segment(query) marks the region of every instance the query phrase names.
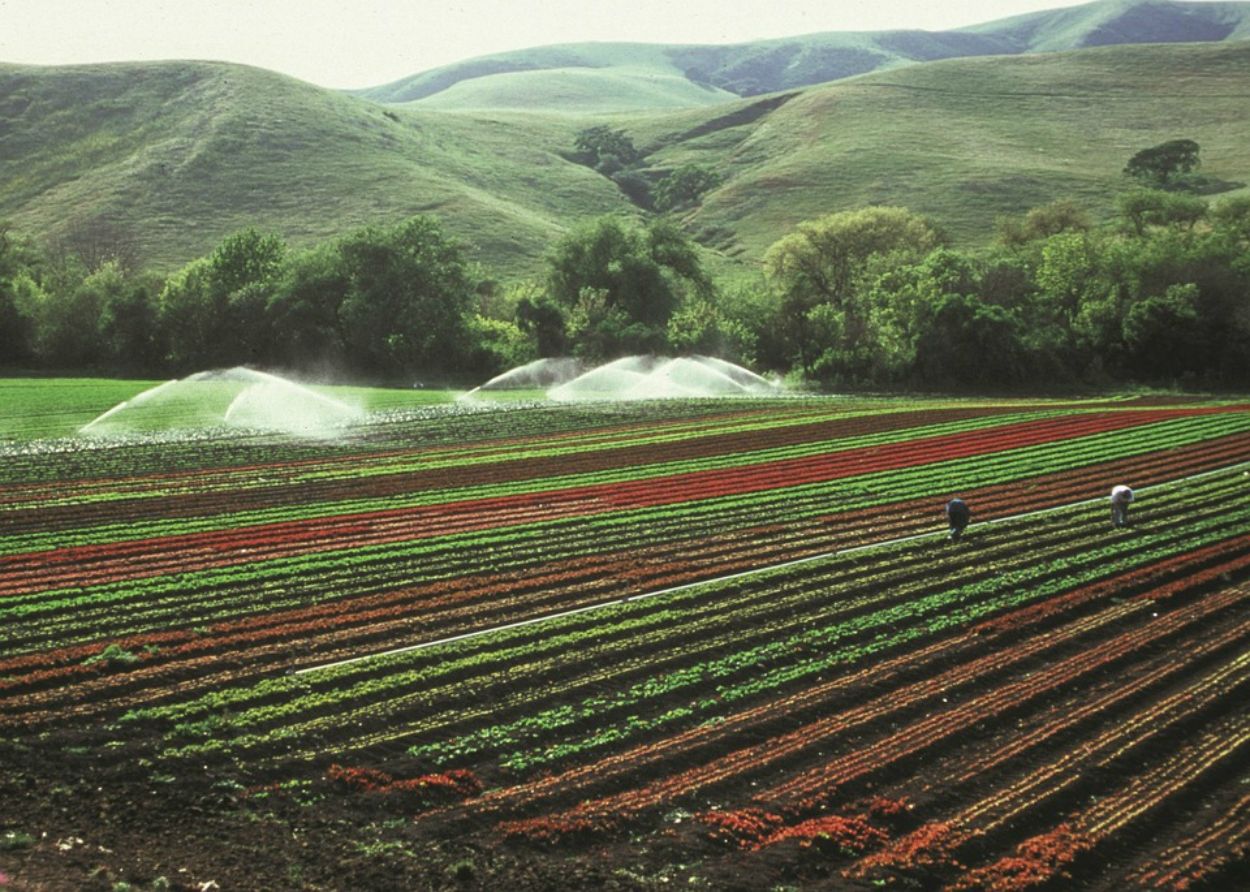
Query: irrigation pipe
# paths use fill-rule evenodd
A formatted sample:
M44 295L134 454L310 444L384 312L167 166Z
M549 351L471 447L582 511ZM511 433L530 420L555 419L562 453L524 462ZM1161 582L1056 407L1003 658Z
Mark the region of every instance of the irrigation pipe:
M300 675L338 668L377 658L412 652L467 640L499 632L526 627L624 604L663 596L710 584L727 582L764 573L944 535L944 531L936 530L827 552L782 562L765 565L722 576L709 578L649 592L635 594L576 608L397 648L295 670L293 674ZM1107 501L1106 495L1022 513L984 520L982 525L1003 523ZM1250 467L1250 460L1140 488L1134 492L1146 492Z

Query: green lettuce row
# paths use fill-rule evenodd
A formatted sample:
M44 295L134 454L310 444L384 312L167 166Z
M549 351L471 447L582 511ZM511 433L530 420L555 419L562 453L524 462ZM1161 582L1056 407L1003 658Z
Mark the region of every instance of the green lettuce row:
M109 621L108 605L132 601L158 605L190 624L192 604L212 599L215 591L236 582L241 590L236 598L241 614L222 604L222 615L234 616L278 609L279 604L264 598L265 592L278 592L282 605L299 606L341 597L339 582L370 582L369 591L383 588L386 577L400 582L428 581L511 565L512 569L601 551L605 534L618 550L640 546L672 536L711 535L732 529L736 518L755 516L790 522L932 494L940 494L1067 469L1075 463L1093 463L1175 445L1184 445L1248 426L1245 416L1199 416L1109 435L1103 434L994 454L778 490L580 518L570 518L410 542L307 555L221 569L5 599L0 614L14 620L29 614L73 611L56 622L80 628L91 619L90 604ZM130 613L127 634L168 625L162 620L145 627L132 624L138 615ZM0 625L0 640L17 638L19 622ZM471 554L490 555L475 566L464 558ZM193 623L202 624L212 617L195 613ZM96 634L83 634L78 640L94 640Z
M995 416L784 447L678 461L632 466L622 469L403 494L376 498L320 502L192 518L97 524L74 531L65 530L8 537L0 541L0 553L13 553L154 537L232 529L252 525L435 505L451 502L507 496L648 479L682 473L741 466L836 451L841 451L1026 421L1060 414L1055 412L1037 412L1003 416ZM80 498L72 494L44 504L70 504L135 498L134 493L104 494ZM457 467L460 463L420 468ZM226 483L224 489L233 491L239 487ZM166 494L160 489L151 491L152 496ZM623 445L640 445L635 440Z
M1121 541L1100 549L1087 549L1079 560L1069 556L1008 574L978 579L952 590L933 594L831 626L801 632L714 660L641 682L608 698L596 697L582 702L580 710L560 706L556 712L520 720L545 732L556 726L596 718L596 727L602 728L602 712L639 709L641 700L667 695L679 689L729 675L748 667L754 670L780 659L787 675L793 675L792 667L784 667L785 658L801 647L830 647L849 636L859 636L867 629L915 621L942 609L947 617L925 626L931 631L939 630L954 615L965 621L984 615L976 606L951 614L951 607L1005 590L1014 593L995 602L1000 607L1050 595L1085 582L1229 537L1229 531L1240 532L1250 520L1250 507L1237 512L1217 511L1205 518L1189 517L1182 531L1169 539L1162 537L1150 550L1138 551L1136 541ZM377 704L343 714L339 710L312 722L281 727L262 734L239 737L230 746L249 746L294 737L350 719L352 714L376 715ZM309 701L281 704L232 717L233 728L306 709L324 708L341 702L337 692L313 694ZM228 747L220 741L209 741L204 751L194 745L178 751L184 755ZM417 679L405 675L396 683L409 692L413 684L429 684L429 677ZM344 699L353 702L367 691L355 687L341 693ZM482 732L497 743L510 738L496 729ZM1030 593L1015 592L1015 588L1042 583ZM378 678L365 683L378 690ZM716 651L726 645L717 641ZM677 713L665 713L673 720ZM380 708L392 711L387 703ZM1057 577L1044 583L1046 576Z

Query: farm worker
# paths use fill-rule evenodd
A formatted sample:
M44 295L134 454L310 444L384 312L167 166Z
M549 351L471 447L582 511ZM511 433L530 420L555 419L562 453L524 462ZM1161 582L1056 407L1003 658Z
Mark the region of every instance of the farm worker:
M949 539L954 542L959 539L970 521L971 511L962 499L956 498L949 501L944 508L950 526Z
M1128 525L1128 509L1134 498L1134 494L1131 488L1125 485L1115 485L1111 491L1110 499L1111 507L1111 519L1113 527L1118 529Z

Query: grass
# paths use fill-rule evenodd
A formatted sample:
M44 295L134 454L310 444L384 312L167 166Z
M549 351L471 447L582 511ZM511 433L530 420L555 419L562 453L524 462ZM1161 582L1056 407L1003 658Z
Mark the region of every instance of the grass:
M706 103L687 93L692 82L738 96L760 95L938 59L1063 51L1104 44L1234 40L1250 37L1250 8L1241 3L1204 4L1130 0L1104 1L1012 17L947 32L897 31L821 33L727 45L696 46L613 43L566 44L513 51L480 57L423 72L358 93L381 102L433 102L443 107L479 108L486 104L515 108L523 81L525 107L564 111L571 72L582 71L589 93L577 92L577 109L611 113L639 108L638 95L612 88L612 74L647 75L658 83L640 85L644 94L658 89L668 101L653 106Z
M0 214L20 232L56 238L76 224L104 219L138 239L142 263L164 273L212 249L225 235L249 226L280 232L297 246L326 240L366 224L392 222L420 212L436 213L478 260L522 273L536 269L553 238L563 232L570 218L630 209L611 182L557 154L571 145L578 125L562 116L488 117L385 110L375 104L257 69L214 63L152 63L42 68L0 65L0 96L22 96L21 109L0 139Z
M224 236L248 225L279 232L297 246L330 239L366 223L389 223L419 212L435 213L491 276L506 280L538 277L551 245L576 222L605 213L640 214L609 179L565 158L579 129L600 122L623 128L646 153L644 163L656 178L682 163L708 164L726 179L681 221L706 244L714 271L751 270L768 247L801 220L868 204L896 204L929 214L964 247L982 244L994 234L995 217L1071 196L1108 215L1126 159L1139 149L1181 136L1201 143L1204 174L1224 180L1250 182L1250 128L1243 102L1250 89L1250 42L1119 47L1058 54L962 59L899 68L781 95L686 109L597 115L499 110L451 113L415 104L386 107L257 69L211 63L161 63L43 68L0 65L0 99L12 125L0 135L0 214L18 233L55 237L77 223L103 219L138 238L142 263L163 273L211 250ZM652 49L621 51L614 68L565 72L569 95L587 99L598 92L657 103L632 90L639 79L667 77L655 95L668 97L676 68ZM447 93L517 97L535 75L519 73L460 82Z
M725 183L684 219L692 230L731 232L736 240L729 248L750 262L801 219L868 204L896 204L930 215L966 247L991 238L995 219L1062 197L1073 197L1105 216L1110 213L1114 194L1128 185L1120 172L1127 158L1140 149L1184 134L1202 145L1203 172L1226 180L1250 180L1250 128L1242 110L1250 79L1250 43L1205 45L1126 47L1024 57L960 60L899 69L805 91L754 123L688 140L682 137L700 117L689 113L639 124L636 138L656 148L651 160L670 166L690 162L710 164L728 173Z
M83 426L115 406L163 383L159 381L74 378L0 378L0 443L72 436ZM142 426L149 430L217 423L241 386L236 382L206 382L197 385L196 398L165 402L151 416L140 419ZM458 394L454 391L350 386L316 386L318 390L370 412L448 403Z
M421 101L419 108L438 108L451 110L494 109L528 110L538 106L561 113L595 114L607 107L617 111L692 107L716 105L738 97L718 88L697 85L679 74L656 71L652 69L620 67L611 69L573 68L505 73L485 78L464 80Z

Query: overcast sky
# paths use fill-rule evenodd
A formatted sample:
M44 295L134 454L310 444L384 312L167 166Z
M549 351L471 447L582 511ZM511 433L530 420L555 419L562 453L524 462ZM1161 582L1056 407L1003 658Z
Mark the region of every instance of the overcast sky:
M0 0L0 62L50 64L161 59L208 59L246 63L289 74L323 86L341 88L375 86L451 62L505 50L579 41L631 41L655 43L727 43L828 31L915 28L934 30L978 23L1031 11L1079 4L1069 0L759 0L354 0Z

